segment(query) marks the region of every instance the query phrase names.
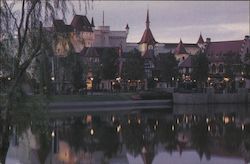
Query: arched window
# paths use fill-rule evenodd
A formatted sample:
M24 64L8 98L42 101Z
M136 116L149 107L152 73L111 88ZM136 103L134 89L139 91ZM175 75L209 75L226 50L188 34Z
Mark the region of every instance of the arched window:
M216 66L217 65L213 64L211 69L212 71L212 73L216 73Z
M223 65L221 63L219 66L219 72L222 73L224 72L223 67Z

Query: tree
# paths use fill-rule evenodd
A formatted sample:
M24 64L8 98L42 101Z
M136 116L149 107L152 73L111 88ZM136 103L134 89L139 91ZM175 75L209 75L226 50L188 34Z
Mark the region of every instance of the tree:
M122 71L122 78L125 79L136 80L140 80L144 78L144 61L139 51L135 49L131 51L126 54L125 61Z
M0 0L0 43L1 41L0 52L1 66L0 70L7 70L7 74L11 75L8 88L6 90L6 96L0 98L2 102L0 105L1 119L0 117L2 127L0 130L1 137L0 148L0 163L5 163L5 156L6 156L9 144L9 136L11 132L9 128L13 119L14 114L13 110L20 107L15 105L18 102L22 102L23 104L32 101L28 99L22 100L24 96L21 86L22 86L23 79L26 75L31 63L39 56L44 55L43 51L44 49L44 39L43 22L53 18L58 11L62 11L64 18L67 8L66 1L60 0L55 1L49 0L28 0L16 1ZM11 59L12 62L8 62L7 58ZM37 102L42 101L39 98Z
M244 69L244 73L246 78L249 79L250 79L250 53L246 53L248 54L245 54L243 63Z
M103 51L103 52L100 58L101 68L101 78L104 79L115 79L115 77L117 73L118 69L117 68L116 62L118 58L118 54L115 49L105 48Z
M178 62L175 57L174 54L170 53L165 53L163 54L159 54L157 58L157 62L159 67L160 73L160 79L164 81L171 82L172 78L172 77L176 77L178 74Z
M242 64L241 66L241 61L240 56L234 53L230 52L229 52L225 54L224 55L225 71L225 76L230 79L235 79L235 76L236 74L241 72L242 68L241 69Z
M208 59L204 53L201 53L195 56L193 56L192 63L192 71L191 75L192 79L197 81L199 85L200 83L201 87L203 83L207 81L209 70L209 63Z

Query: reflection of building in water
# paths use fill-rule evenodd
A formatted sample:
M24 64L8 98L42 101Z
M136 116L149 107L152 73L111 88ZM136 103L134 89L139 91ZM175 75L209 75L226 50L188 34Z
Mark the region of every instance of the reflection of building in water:
M232 105L228 109L225 105L219 106L174 106L173 113L165 113L164 111L156 112L125 111L121 112L93 113L87 113L83 116L71 117L67 116L57 121L59 138L57 142L59 145L59 150L55 153L51 153L51 149L47 150L46 164L51 160L65 163L100 163L104 160L109 163L128 163L127 154L133 154L131 151L132 144L132 151L136 151L142 162L146 164L150 164L154 161L159 161L158 155L169 151L179 154L178 159L180 159L190 151L194 152L198 151L200 153L196 155L202 160L215 160L215 156L227 160L233 159L241 162L245 161L249 162L249 151L246 146L242 145L234 144L235 140L241 143L248 142L241 137L249 133L250 127L250 114L249 110L242 106ZM28 164L33 162L37 156L39 146L35 142L34 136L27 141L23 141L19 140L19 150L22 145L22 150L28 149L14 159L18 160L30 160L31 162L24 162ZM105 155L106 148L98 148L100 143L108 143L112 144L113 140L117 140L121 146L119 149L114 148L117 154L113 154L109 160ZM13 157L14 152L18 152L18 146L11 145L8 154L8 161ZM32 160L28 157L29 153L33 153ZM75 149L74 146L79 146L81 149ZM138 143L133 141L139 138ZM83 138L84 142L78 140ZM102 134L109 134L107 136Z

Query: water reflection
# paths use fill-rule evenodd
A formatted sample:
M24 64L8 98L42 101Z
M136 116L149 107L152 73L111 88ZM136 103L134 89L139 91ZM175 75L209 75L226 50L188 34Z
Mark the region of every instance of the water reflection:
M19 163L85 163L141 163L145 164L180 163L199 163L203 164L210 163L244 164L246 162L250 162L250 111L244 106L224 106L219 105L215 106L174 106L172 113L157 110L137 111L130 111L119 113L115 112L83 113L77 116L64 115L52 117L47 124L49 126L43 126L42 129L37 131L30 128L23 134L11 142L7 156L7 163L11 160L19 160Z

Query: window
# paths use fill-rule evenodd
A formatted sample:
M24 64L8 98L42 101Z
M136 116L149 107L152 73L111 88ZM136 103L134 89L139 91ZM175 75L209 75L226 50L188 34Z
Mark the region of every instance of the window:
M211 69L212 73L216 73L216 68L215 64L213 64Z
M223 65L221 63L219 66L219 72L222 73L223 73Z

